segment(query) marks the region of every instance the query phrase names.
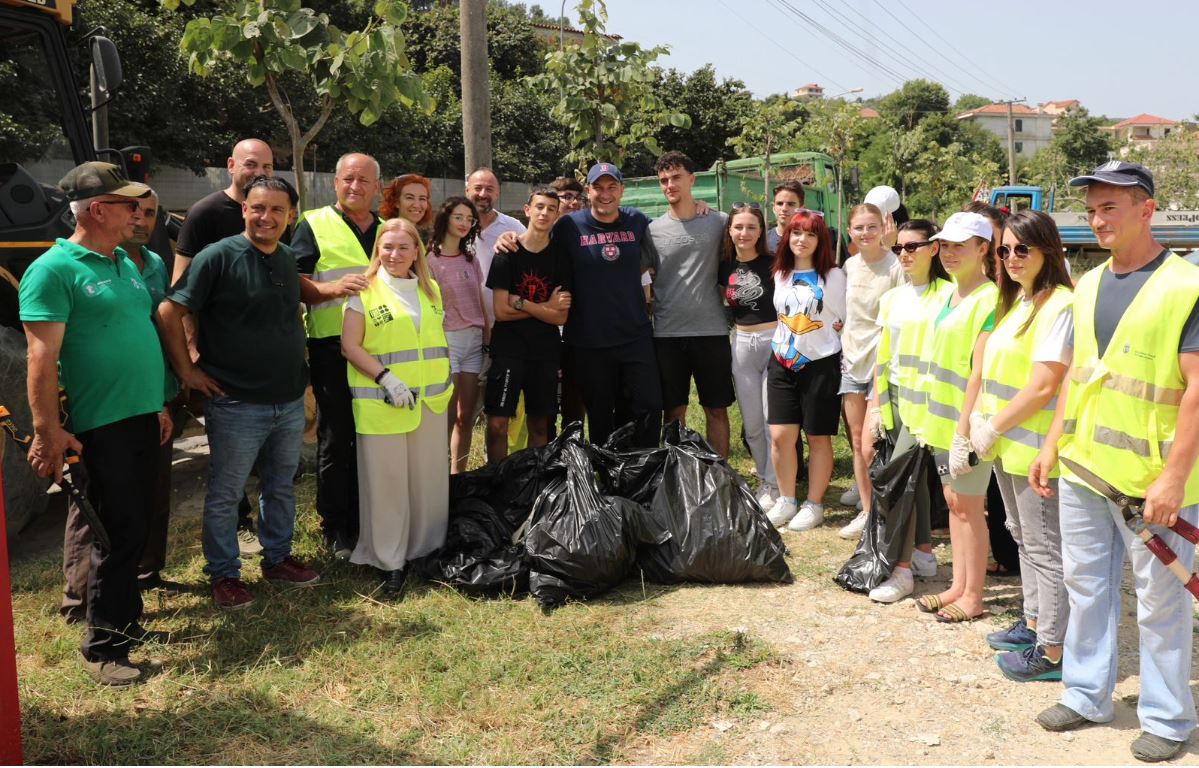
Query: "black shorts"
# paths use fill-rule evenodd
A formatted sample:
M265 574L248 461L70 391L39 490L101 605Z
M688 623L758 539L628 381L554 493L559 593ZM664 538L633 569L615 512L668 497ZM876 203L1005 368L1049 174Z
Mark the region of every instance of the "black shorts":
M725 336L711 336L655 338L654 342L662 391L663 407L667 410L685 405L689 402L691 378L694 377L700 405L707 408L728 408L735 400L731 369L731 348L729 338Z
M797 372L784 367L772 354L767 371L767 423L774 425L798 424L810 436L835 436L839 429L841 413L841 398L838 393L841 379L840 354L809 362Z
M552 360L527 360L510 357L495 357L488 370L484 398L484 413L490 416L511 417L515 414L520 393L524 394L526 416L539 417L554 417L557 412L557 395L559 362Z

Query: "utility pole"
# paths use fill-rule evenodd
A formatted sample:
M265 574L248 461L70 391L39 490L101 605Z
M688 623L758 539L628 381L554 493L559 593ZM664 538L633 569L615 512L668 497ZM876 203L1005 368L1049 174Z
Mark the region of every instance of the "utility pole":
M1008 156L1008 185L1016 185L1014 130L1013 103L1023 103L1027 98L1019 98L998 102L1007 106L1007 134Z
M492 165L492 160L486 19L486 0L463 0L459 3L460 17L460 38L462 83L462 97L465 174L471 173L475 168Z

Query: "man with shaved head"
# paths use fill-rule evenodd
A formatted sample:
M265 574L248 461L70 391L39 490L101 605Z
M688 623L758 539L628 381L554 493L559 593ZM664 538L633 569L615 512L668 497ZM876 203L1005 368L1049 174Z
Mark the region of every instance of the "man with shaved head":
M338 558L348 559L357 541L359 523L356 436L346 364L341 352L342 310L346 297L356 295L369 284L363 274L371 261L379 220L373 208L380 191L380 167L372 156L351 152L338 159L335 170L336 203L306 212L297 226L292 243L300 278L301 299L307 306L306 324L311 381L317 405L317 507L326 543Z
M190 207L177 239L171 284L178 282L195 255L211 244L244 231L245 225L242 204L244 200L244 189L251 180L260 175L273 176L273 154L269 144L257 138L248 138L237 142L227 160L227 168L230 178L229 186L205 196ZM239 505L238 540L242 554L249 555L260 553L262 548L253 529L251 506L244 495ZM197 356L195 318L190 314L183 320L193 358ZM203 405L197 401L190 405L198 411ZM281 240L285 245L289 239L286 231Z

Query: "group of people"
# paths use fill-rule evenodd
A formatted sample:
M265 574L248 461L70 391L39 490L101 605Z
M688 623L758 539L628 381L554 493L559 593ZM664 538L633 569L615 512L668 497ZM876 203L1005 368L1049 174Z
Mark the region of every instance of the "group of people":
M897 220L898 197L889 189L848 212L849 258L838 265L838 236L818 211L805 209L803 184L786 180L773 189L774 226L755 202L716 212L693 197L694 163L681 152L665 152L654 168L669 210L655 220L621 204L625 181L616 165L598 162L585 176L533 187L524 207L528 227L498 210L500 180L487 168L470 173L463 192L434 207L429 179L410 173L385 186L373 157L346 153L335 166L336 203L298 214L296 192L273 172L269 145L247 138L231 152L229 186L194 205L183 225L170 279L165 261L145 247L157 203L153 192L106 163L85 163L62 179L77 227L31 266L20 286L21 314L30 344L29 394L36 430L29 460L42 475L60 475L68 451L82 454L88 494L114 545L90 544L78 520L67 527L65 617L85 621L84 666L100 682L126 685L142 677L128 651L159 634L140 626L141 588L162 585L172 435L201 406L211 454L201 544L216 606L243 609L256 599L241 577L241 555L259 553L265 579L292 585L315 584L320 574L291 554L307 385L316 400L317 506L327 544L337 557L379 569L383 594L402 597L408 562L441 546L447 527L449 474L466 470L473 425L483 411L488 462L547 442L557 420L586 419L589 439L600 444L629 422L634 446L655 446L663 419L684 421L694 383L712 448L729 455L729 406L738 401L763 507L772 523L800 532L820 526L833 467L832 438L846 421L862 511L841 533L856 538L870 518L873 445L889 438L894 459L926 446L942 475L954 556L950 587L915 602L943 623L981 616L988 542L984 496L994 477L1020 554L1025 614L1013 627L988 636L1004 674L1015 680L1064 679L1063 702L1037 718L1052 731L1111 719L1120 564L1127 549L1136 572L1142 637L1141 760L1175 754L1196 723L1190 691L1190 605L1181 586L1126 527L1116 505L1058 463L1058 450L1129 496L1144 498L1148 524L1196 519L1197 392L1199 271L1152 241L1152 175L1136 164L1113 162L1071 182L1084 186L1091 224L1113 260L1072 284L1052 218L1034 211L1005 214L977 205L944 221ZM935 574L927 498L905 530L901 561L869 597L885 604L912 595L915 575ZM1195 550L1169 531L1162 533L1189 570ZM251 521L244 487L258 477L259 509ZM58 385L69 395L70 421L59 421ZM798 497L803 440L807 443L805 498Z

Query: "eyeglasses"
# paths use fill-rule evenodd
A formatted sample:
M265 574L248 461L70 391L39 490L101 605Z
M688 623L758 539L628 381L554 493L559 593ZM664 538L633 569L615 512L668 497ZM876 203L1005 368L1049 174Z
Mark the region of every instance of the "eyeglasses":
M761 210L761 205L756 202L746 202L740 201L738 202L734 202L731 209L734 211L740 210L748 208L754 210Z
M891 250L895 255L899 255L902 252L913 253L921 248L931 245L932 241L920 241L918 242L912 242L904 244L898 244L891 246Z
M125 200L107 200L95 201L100 204L105 205L117 205L124 206L132 213L137 213L140 209L140 202L135 199L129 199Z
M1023 260L1028 258L1030 254L1030 249L1028 245L1021 243L1009 248L1010 246L1002 245L997 248L997 254L1000 260L1007 260L1012 257Z

